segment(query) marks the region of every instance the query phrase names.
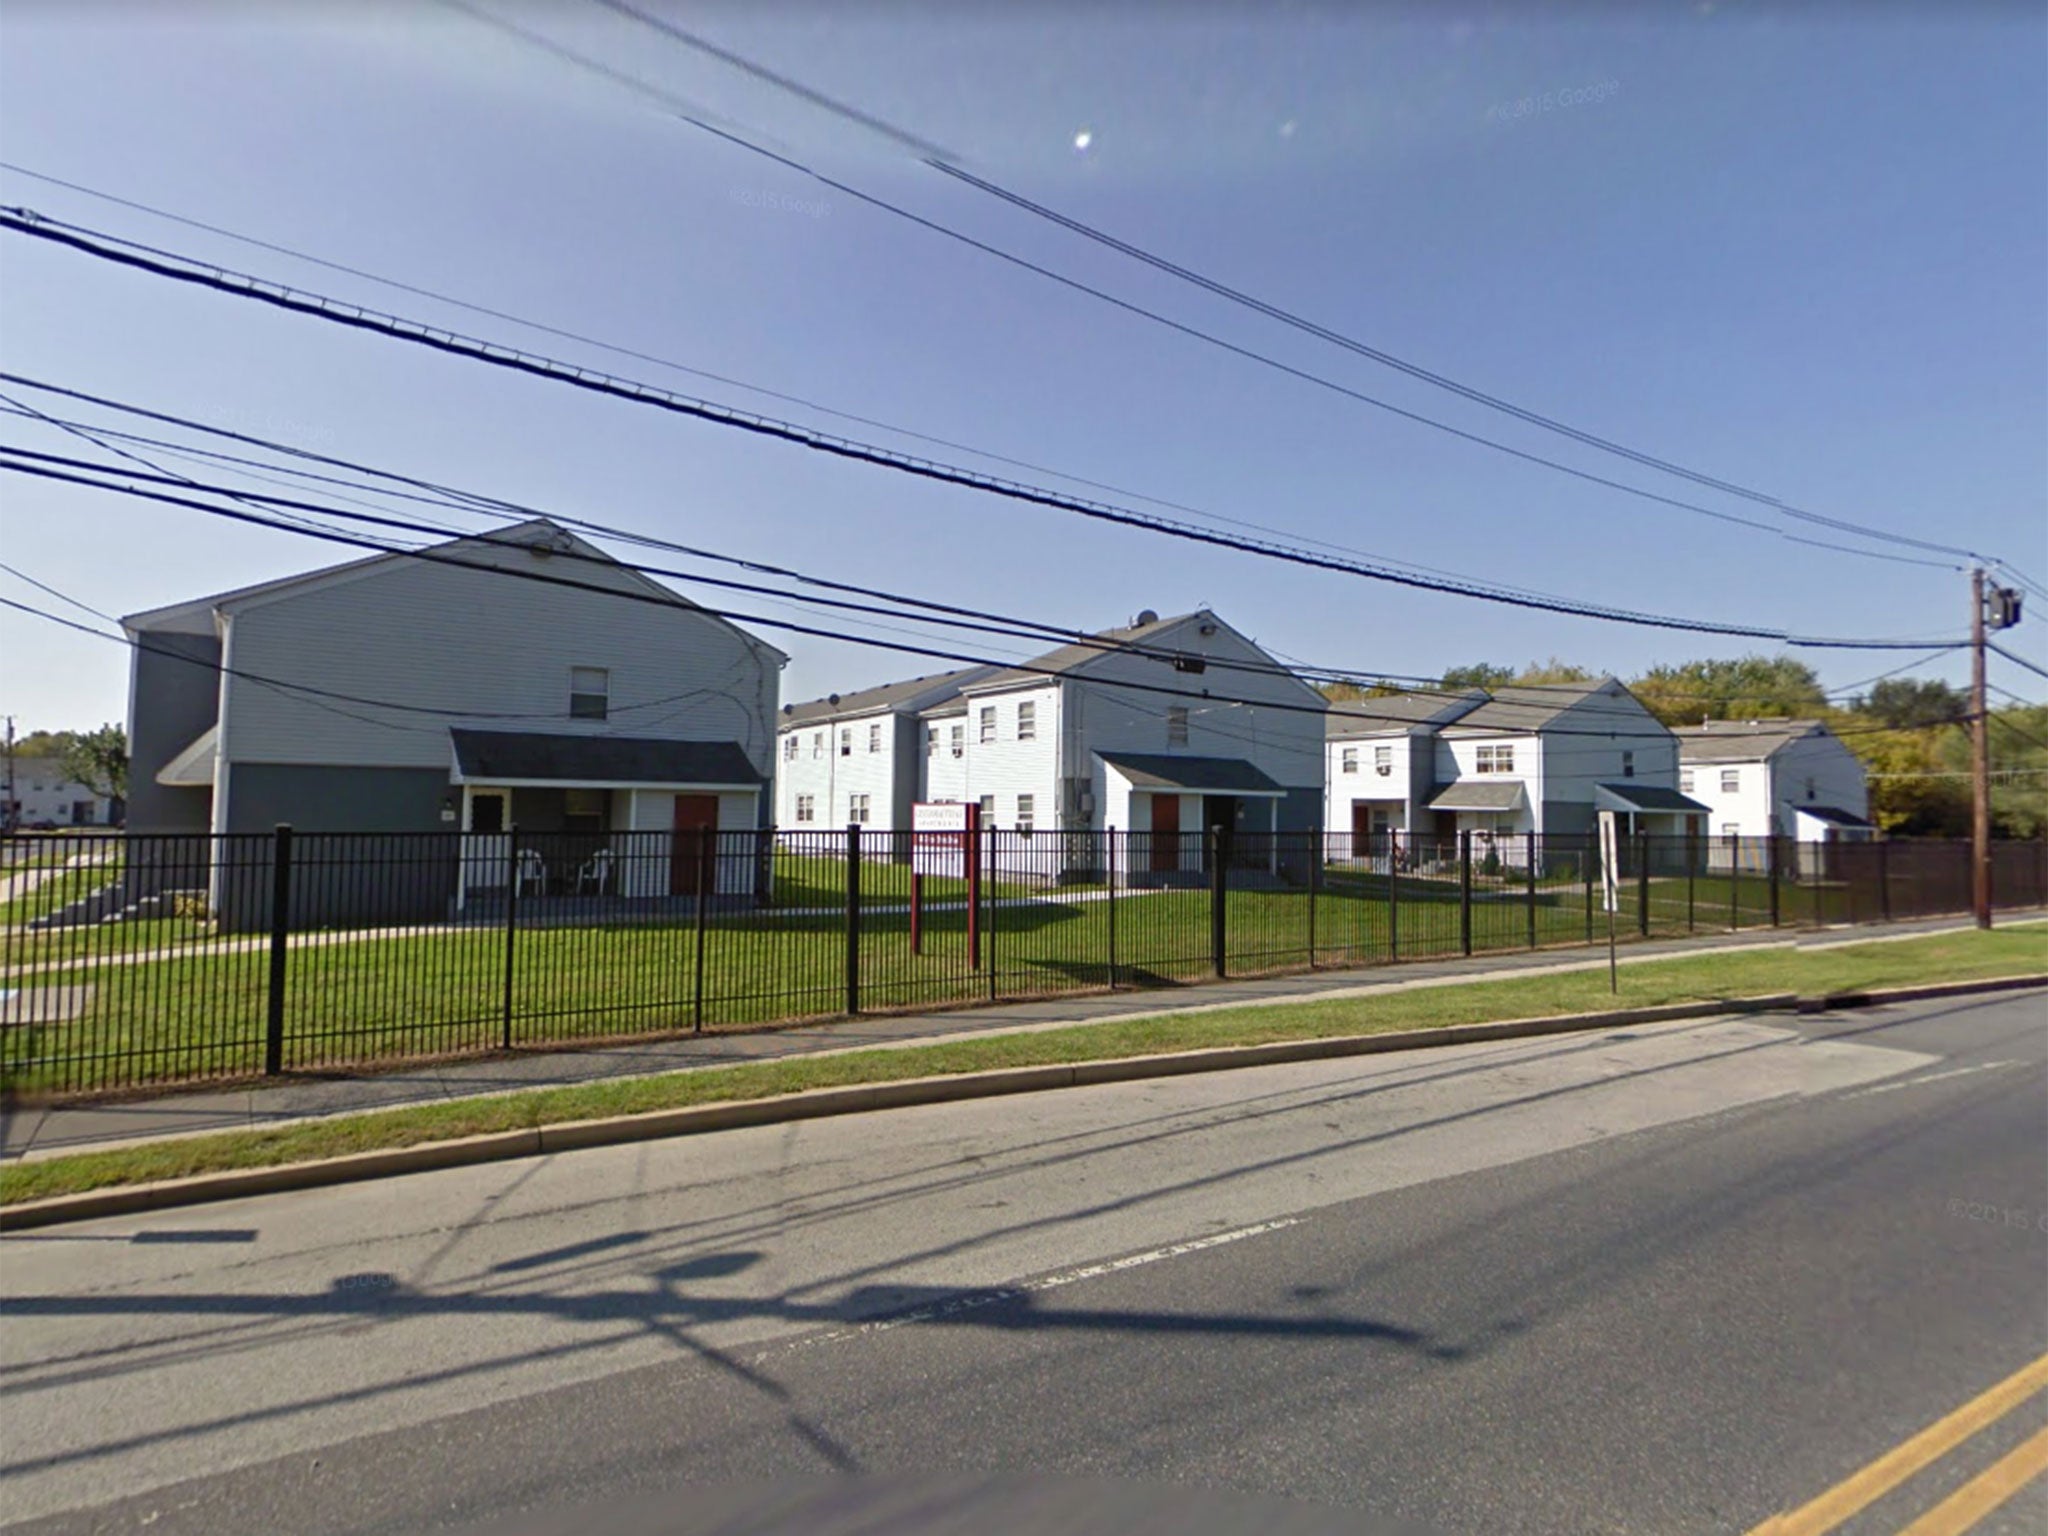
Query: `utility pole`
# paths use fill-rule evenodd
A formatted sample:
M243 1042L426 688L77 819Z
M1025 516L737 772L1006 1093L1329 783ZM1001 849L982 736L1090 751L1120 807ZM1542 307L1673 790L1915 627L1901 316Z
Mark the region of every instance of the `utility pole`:
M1973 915L1977 928L1988 929L1992 926L1991 909L1988 732L1986 682L1985 579L1982 567L1972 568L1971 627L1971 711L1970 720L1973 792L1971 870Z

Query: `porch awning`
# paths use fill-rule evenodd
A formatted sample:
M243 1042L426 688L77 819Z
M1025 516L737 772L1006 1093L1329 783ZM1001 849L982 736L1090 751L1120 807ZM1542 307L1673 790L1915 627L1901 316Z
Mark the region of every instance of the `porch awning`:
M211 787L215 781L215 763L218 725L208 728L155 774L156 783L169 787Z
M1438 792L1428 804L1428 809L1435 811L1466 812L1509 812L1524 808L1526 801L1524 785L1520 780L1486 783L1470 781L1458 781Z
M1161 754L1105 753L1096 754L1136 789L1280 798L1288 791L1247 760Z
M1709 815L1710 808L1673 789L1657 786L1621 783L1595 785L1595 809L1631 813Z
M506 785L570 785L589 788L673 787L695 789L759 790L765 782L736 742L450 729L455 758L452 782Z
M1840 808L1813 804L1794 807L1797 815L1809 817L1827 824L1856 829L1872 829L1874 824L1867 819Z

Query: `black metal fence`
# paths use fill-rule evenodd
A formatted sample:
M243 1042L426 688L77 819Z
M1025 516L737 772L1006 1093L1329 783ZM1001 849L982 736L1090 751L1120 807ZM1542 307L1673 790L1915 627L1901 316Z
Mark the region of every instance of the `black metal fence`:
M832 1015L948 1006L1241 975L1605 942L1609 922L1596 842L1586 837L1499 835L1400 843L1334 834L988 832L976 851L984 876L973 900L963 861L916 876L903 835L850 828L832 831L293 834L161 837L84 834L0 839L0 1089L55 1097L759 1025ZM1964 913L1970 905L1969 845L1945 841L1796 844L1782 839L1633 838L1619 846L1614 923L1621 939ZM2048 844L1994 844L1994 901L2008 910L2048 904Z

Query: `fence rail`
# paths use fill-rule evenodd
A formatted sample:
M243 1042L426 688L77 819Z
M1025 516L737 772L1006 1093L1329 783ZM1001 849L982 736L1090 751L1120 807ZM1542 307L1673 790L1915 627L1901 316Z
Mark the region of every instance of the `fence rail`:
M902 835L854 827L829 831L574 832L11 836L0 839L0 1090L56 1097L759 1025L857 1012L915 1009L1256 974L1606 941L1598 847L1591 837L1520 835L1404 842L1316 832L1261 834L1000 831L982 835L978 897L958 871L914 879ZM1969 844L1943 841L1800 844L1778 839L1634 838L1619 847L1617 930L1623 938L1853 923L1968 911ZM2048 843L2010 841L1993 845L1994 901L2007 910L2048 905Z

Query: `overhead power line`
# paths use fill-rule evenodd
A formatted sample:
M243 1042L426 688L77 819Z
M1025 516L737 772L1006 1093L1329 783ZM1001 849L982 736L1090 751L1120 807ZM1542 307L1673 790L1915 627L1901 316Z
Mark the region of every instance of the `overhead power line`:
M479 361L934 481L1215 546L1395 584L1508 605L1664 629L1724 635L1820 648L1917 649L1930 643L1927 639L1871 640L1792 636L1769 628L1654 615L1587 604L1563 604L1498 590L1476 583L1443 581L1239 537L918 458L664 390L273 283L17 209L0 209L0 227L189 285L198 286Z
M2008 661L2038 676L2048 679L2048 669L1994 642L1986 641L1986 648Z
M808 178L860 202L1079 293L1232 354L1420 425L1544 468L1652 502L1786 538L1795 538L1777 525L1673 497L1570 465L1400 406L1125 299L851 185L794 157L750 140L731 127L708 122L695 106L654 85L626 74L533 31L460 0L443 0L444 4L519 39L571 65L591 71L654 100L685 124ZM1842 553L1943 569L1957 569L1954 561L1895 555L1802 537L1793 540ZM1890 534L1891 540L1972 559L1967 551ZM954 167L932 158L926 162L950 173ZM1809 520L1833 524L1818 514L1796 513ZM667 31L666 23L649 22Z

